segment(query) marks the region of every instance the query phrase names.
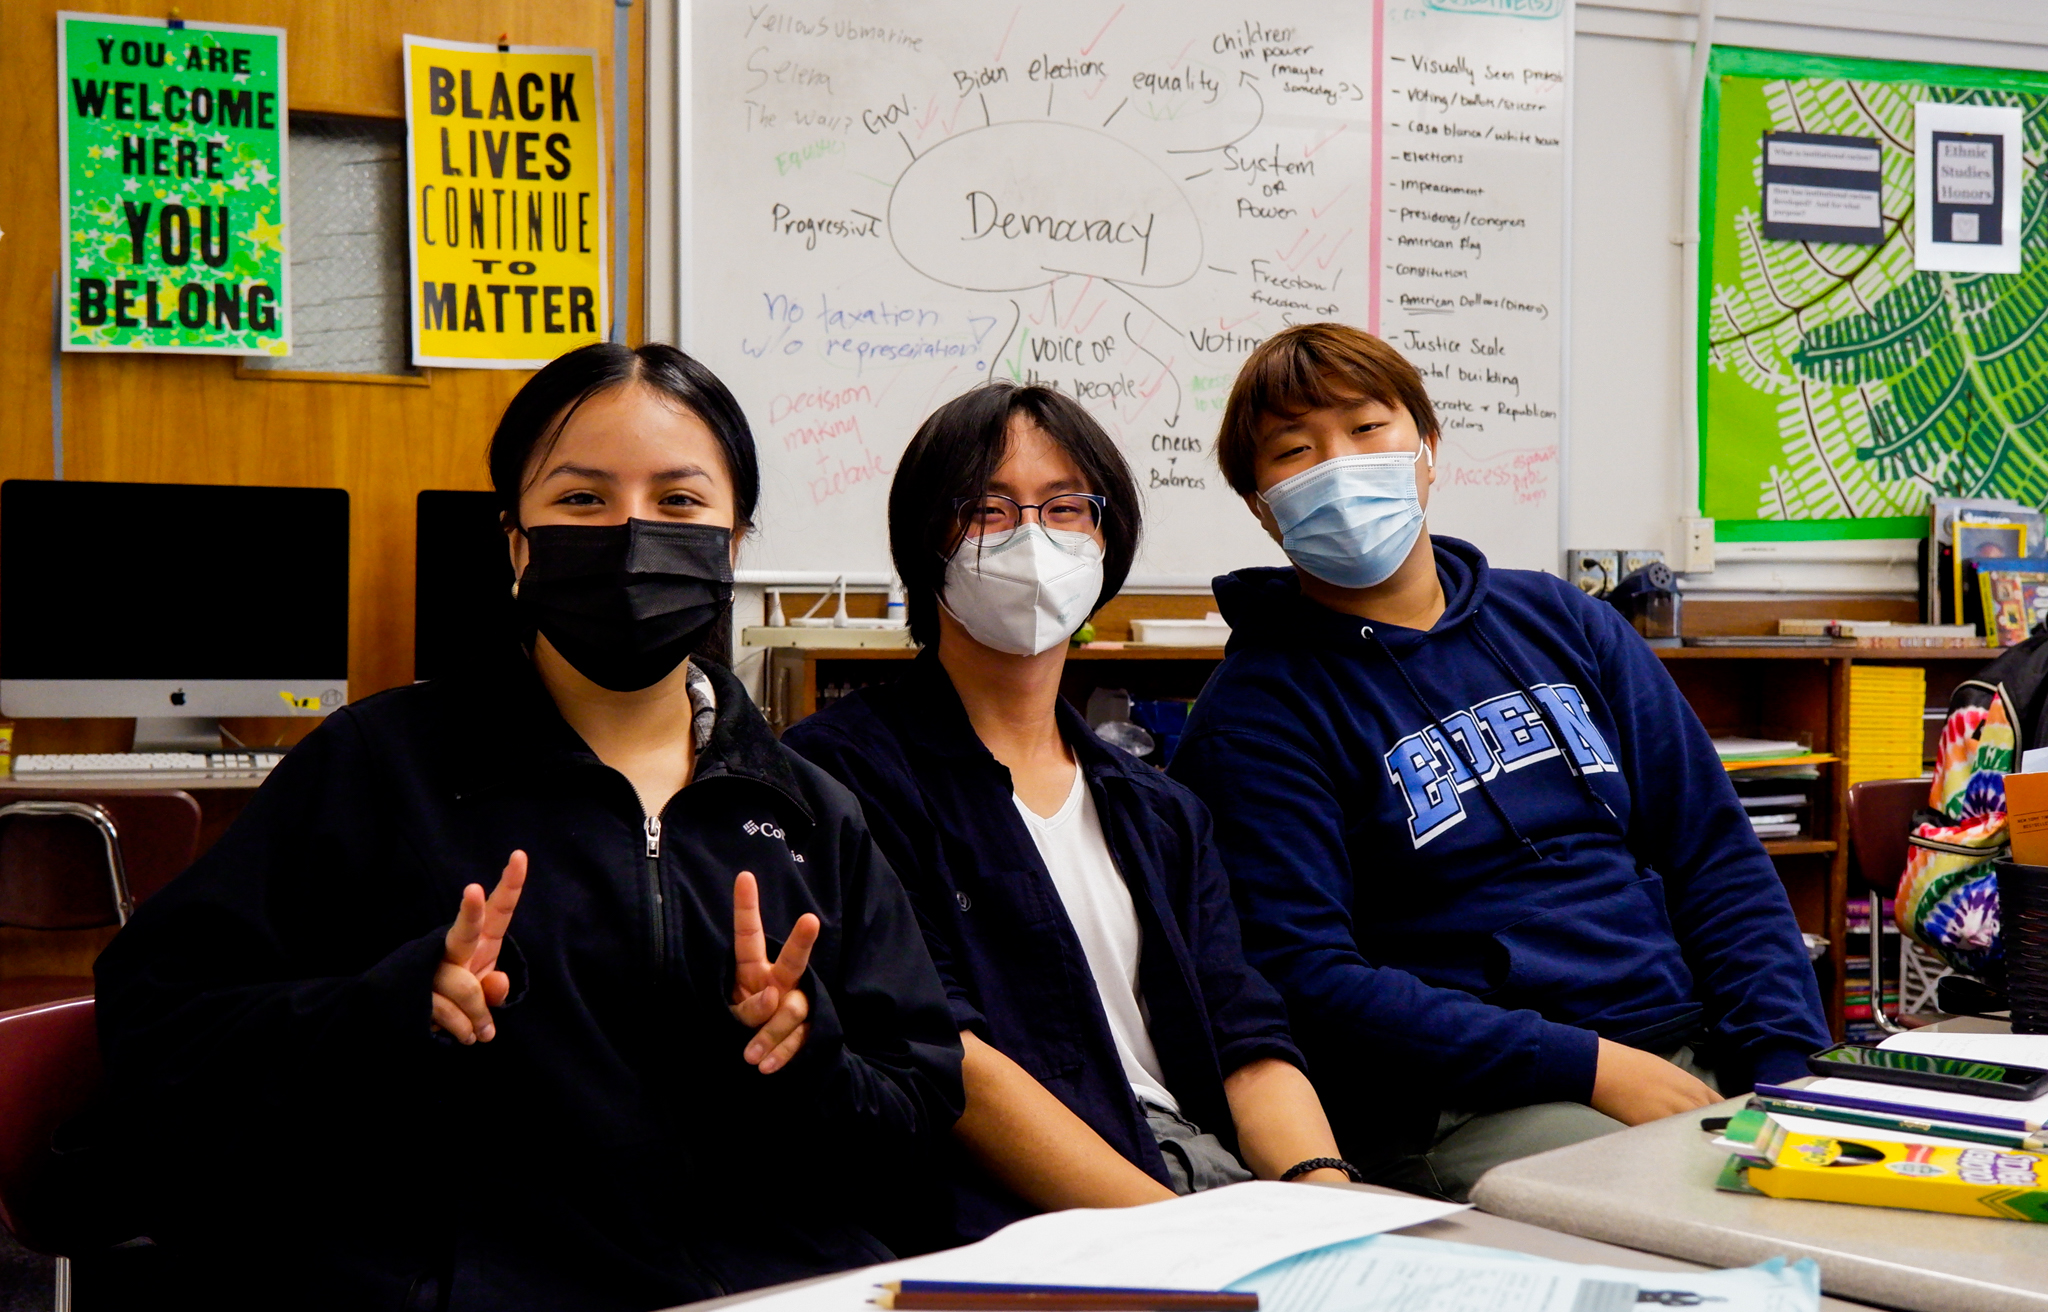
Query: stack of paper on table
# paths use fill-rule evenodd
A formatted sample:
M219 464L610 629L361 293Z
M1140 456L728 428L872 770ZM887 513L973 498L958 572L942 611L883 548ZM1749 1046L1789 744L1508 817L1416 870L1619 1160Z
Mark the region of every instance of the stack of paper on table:
M1847 1077L1827 1077L1805 1087L1803 1094L1852 1098L1867 1104L1847 1114L1877 1117L1892 1123L1870 1125L1753 1107L1738 1114L1714 1145L1732 1152L1717 1187L1734 1192L2038 1223L2048 1218L2048 1155L2019 1145L2016 1129L2003 1140L1987 1139L1988 1127L1944 1123L1943 1113L1982 1115L2039 1124L2048 1117L2048 1094L2032 1101L1979 1097ZM2048 1036L1917 1031L1885 1040L1883 1049L2007 1065L2048 1066ZM1916 1132L1905 1125L1926 1125L1927 1132Z
M1931 1110L1950 1110L2048 1123L2048 1094L2032 1101L1980 1097L1851 1078L1825 1077L1807 1086L1808 1090L1891 1102ZM1936 1056L2048 1068L2048 1035L1934 1032L1918 1030L1886 1038L1879 1048ZM1775 1118L1801 1133L1840 1135L1850 1129L1838 1123L1781 1115ZM1946 1144L1951 1140L1886 1130L1881 1135L1890 1142ZM1870 1136L1877 1131L1859 1131Z
M1426 1222L1464 1209L1463 1205L1416 1197L1252 1181L1142 1207L1070 1210L1026 1218L975 1244L878 1266L750 1301L747 1312L862 1312L880 1282L903 1278L1187 1289L1219 1289L1257 1270L1309 1250Z
M1644 1287L1698 1295L1684 1304L1712 1303L1718 1312L1815 1312L1819 1285L1810 1263L1778 1264L1729 1272L1647 1272L1574 1265L1492 1249L1382 1234L1464 1210L1464 1206L1411 1196L1254 1181L1141 1207L1073 1210L1027 1218L976 1244L866 1269L750 1301L747 1312L863 1312L885 1281L913 1279L1212 1290L1228 1287L1261 1293L1261 1312L1363 1312L1367 1308L1483 1308L1488 1312L1628 1312Z
M1639 1306L1711 1306L1717 1312L1812 1312L1819 1304L1819 1271L1810 1259L1788 1264L1782 1257L1751 1268L1686 1272L1651 1271L1571 1263L1504 1250L1395 1235L1383 1235L1306 1253L1260 1271L1230 1286L1261 1294L1261 1312L1592 1312L1630 1312Z

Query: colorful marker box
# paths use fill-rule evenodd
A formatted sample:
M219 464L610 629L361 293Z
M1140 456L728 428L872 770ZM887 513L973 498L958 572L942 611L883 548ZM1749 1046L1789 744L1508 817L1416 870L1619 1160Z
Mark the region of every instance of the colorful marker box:
M2048 1154L1984 1145L1909 1145L1856 1135L1827 1136L1793 1132L1761 1113L1745 1112L1735 1120L1754 1115L1767 1123L1761 1126L1731 1124L1720 1145L1740 1149L1721 1174L1720 1188L1775 1197L1840 1202L2048 1223Z

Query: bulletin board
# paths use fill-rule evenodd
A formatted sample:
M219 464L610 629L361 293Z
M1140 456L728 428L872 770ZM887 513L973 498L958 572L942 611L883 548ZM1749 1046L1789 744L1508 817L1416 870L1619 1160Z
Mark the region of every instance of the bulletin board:
M1715 49L1707 85L1703 141L1700 357L1701 506L1723 542L1916 537L1925 533L1928 495L1995 495L2048 505L2048 230L2040 168L2048 153L2048 73L1813 56L1737 48ZM1914 105L1918 102L2020 107L2024 114L2026 168L2021 214L2023 263L2019 274L1914 271ZM1875 139L1880 149L1882 237L1875 245L1764 238L1761 141L1767 131Z

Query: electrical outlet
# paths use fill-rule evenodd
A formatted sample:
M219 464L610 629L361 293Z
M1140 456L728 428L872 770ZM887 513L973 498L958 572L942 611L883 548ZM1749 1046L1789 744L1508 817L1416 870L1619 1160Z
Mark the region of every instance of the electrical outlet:
M1716 562L1715 521L1711 518L1696 516L1683 516L1681 520L1677 573L1705 573L1714 571Z
M1633 549L1622 552L1618 578L1625 578L1640 568L1655 563L1661 563L1664 559L1664 553L1657 549Z
M1620 553L1612 549L1579 548L1565 552L1565 577L1575 586L1592 596L1601 596L1620 580Z

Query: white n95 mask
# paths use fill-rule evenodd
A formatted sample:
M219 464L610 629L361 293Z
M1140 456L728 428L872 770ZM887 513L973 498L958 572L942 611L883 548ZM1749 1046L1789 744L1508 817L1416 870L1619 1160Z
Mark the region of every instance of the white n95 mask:
M1411 551L1425 522L1413 466L1425 456L1434 461L1426 442L1412 455L1406 452L1360 454L1328 460L1280 482L1261 495L1281 535L1282 548L1296 566L1319 579L1344 588L1371 588L1391 577Z
M964 539L948 561L940 604L961 623L971 637L994 650L1021 656L1038 655L1068 640L1086 619L1100 595L1103 582L1103 549L1089 534L1046 529L1037 523L1026 523L997 545L984 546L974 539Z

